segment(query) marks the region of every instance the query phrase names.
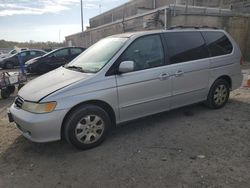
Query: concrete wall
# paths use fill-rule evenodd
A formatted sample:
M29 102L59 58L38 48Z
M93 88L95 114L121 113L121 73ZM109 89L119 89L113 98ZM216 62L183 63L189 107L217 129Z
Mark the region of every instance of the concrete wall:
M175 2L175 0L133 0L135 1L130 1L127 3L97 16L90 19L90 28L94 28L108 23L114 22L121 19L130 17L135 15L144 11L144 12L159 7L170 4Z
M232 7L233 10L240 11L242 13L250 13L250 0L240 1L241 0L236 1L238 0L234 0L234 1L231 7Z
M184 5L189 4L187 5L197 6L210 7L214 7L219 8L217 7L226 8L230 8L241 11L242 12L249 12L250 14L250 0L134 0L126 3L125 4L104 13L90 19L90 28L93 28L109 23L125 18L133 16L144 11L150 10L171 4Z

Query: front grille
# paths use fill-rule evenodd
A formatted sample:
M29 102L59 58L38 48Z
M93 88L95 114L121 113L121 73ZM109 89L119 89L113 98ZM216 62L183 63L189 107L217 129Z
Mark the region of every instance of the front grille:
M21 108L23 103L24 103L24 100L19 96L17 96L14 103L15 103L16 107Z

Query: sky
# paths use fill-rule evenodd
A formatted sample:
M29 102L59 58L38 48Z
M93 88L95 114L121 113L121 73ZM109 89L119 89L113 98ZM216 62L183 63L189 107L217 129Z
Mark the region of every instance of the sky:
M61 42L65 40L65 36L80 32L81 32L81 23L80 0L0 0L0 39L11 41L25 42L34 41L38 42L41 41L50 41ZM85 27L89 25L89 18L93 17L97 15L129 1L127 0L83 0L83 9L84 25Z

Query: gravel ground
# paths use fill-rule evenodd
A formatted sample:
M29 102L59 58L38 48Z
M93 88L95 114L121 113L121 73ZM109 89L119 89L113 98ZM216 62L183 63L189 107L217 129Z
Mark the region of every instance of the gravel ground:
M200 104L193 105L141 119L113 129L107 139L101 146L87 151L79 151L62 141L44 144L35 144L25 139L16 129L13 124L8 124L5 114L5 109L13 99L5 100L0 100L0 184L0 188L17 187L109 187L150 187L205 188L210 187L243 188L250 187L250 93L250 89L241 88L231 93L229 103L221 110L211 110ZM250 73L250 69L245 67L244 74Z

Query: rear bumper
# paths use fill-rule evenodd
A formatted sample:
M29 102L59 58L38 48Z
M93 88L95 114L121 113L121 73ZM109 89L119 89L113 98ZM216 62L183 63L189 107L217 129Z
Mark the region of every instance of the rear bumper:
M232 82L232 90L234 90L240 88L242 86L243 78L243 74L241 73L236 75L231 76Z
M34 142L47 142L59 140L61 139L61 128L63 121L63 119L67 112L67 110L64 110L54 111L50 113L44 114L35 114L16 108L13 104L9 110L13 118L13 119L21 133L28 139Z

